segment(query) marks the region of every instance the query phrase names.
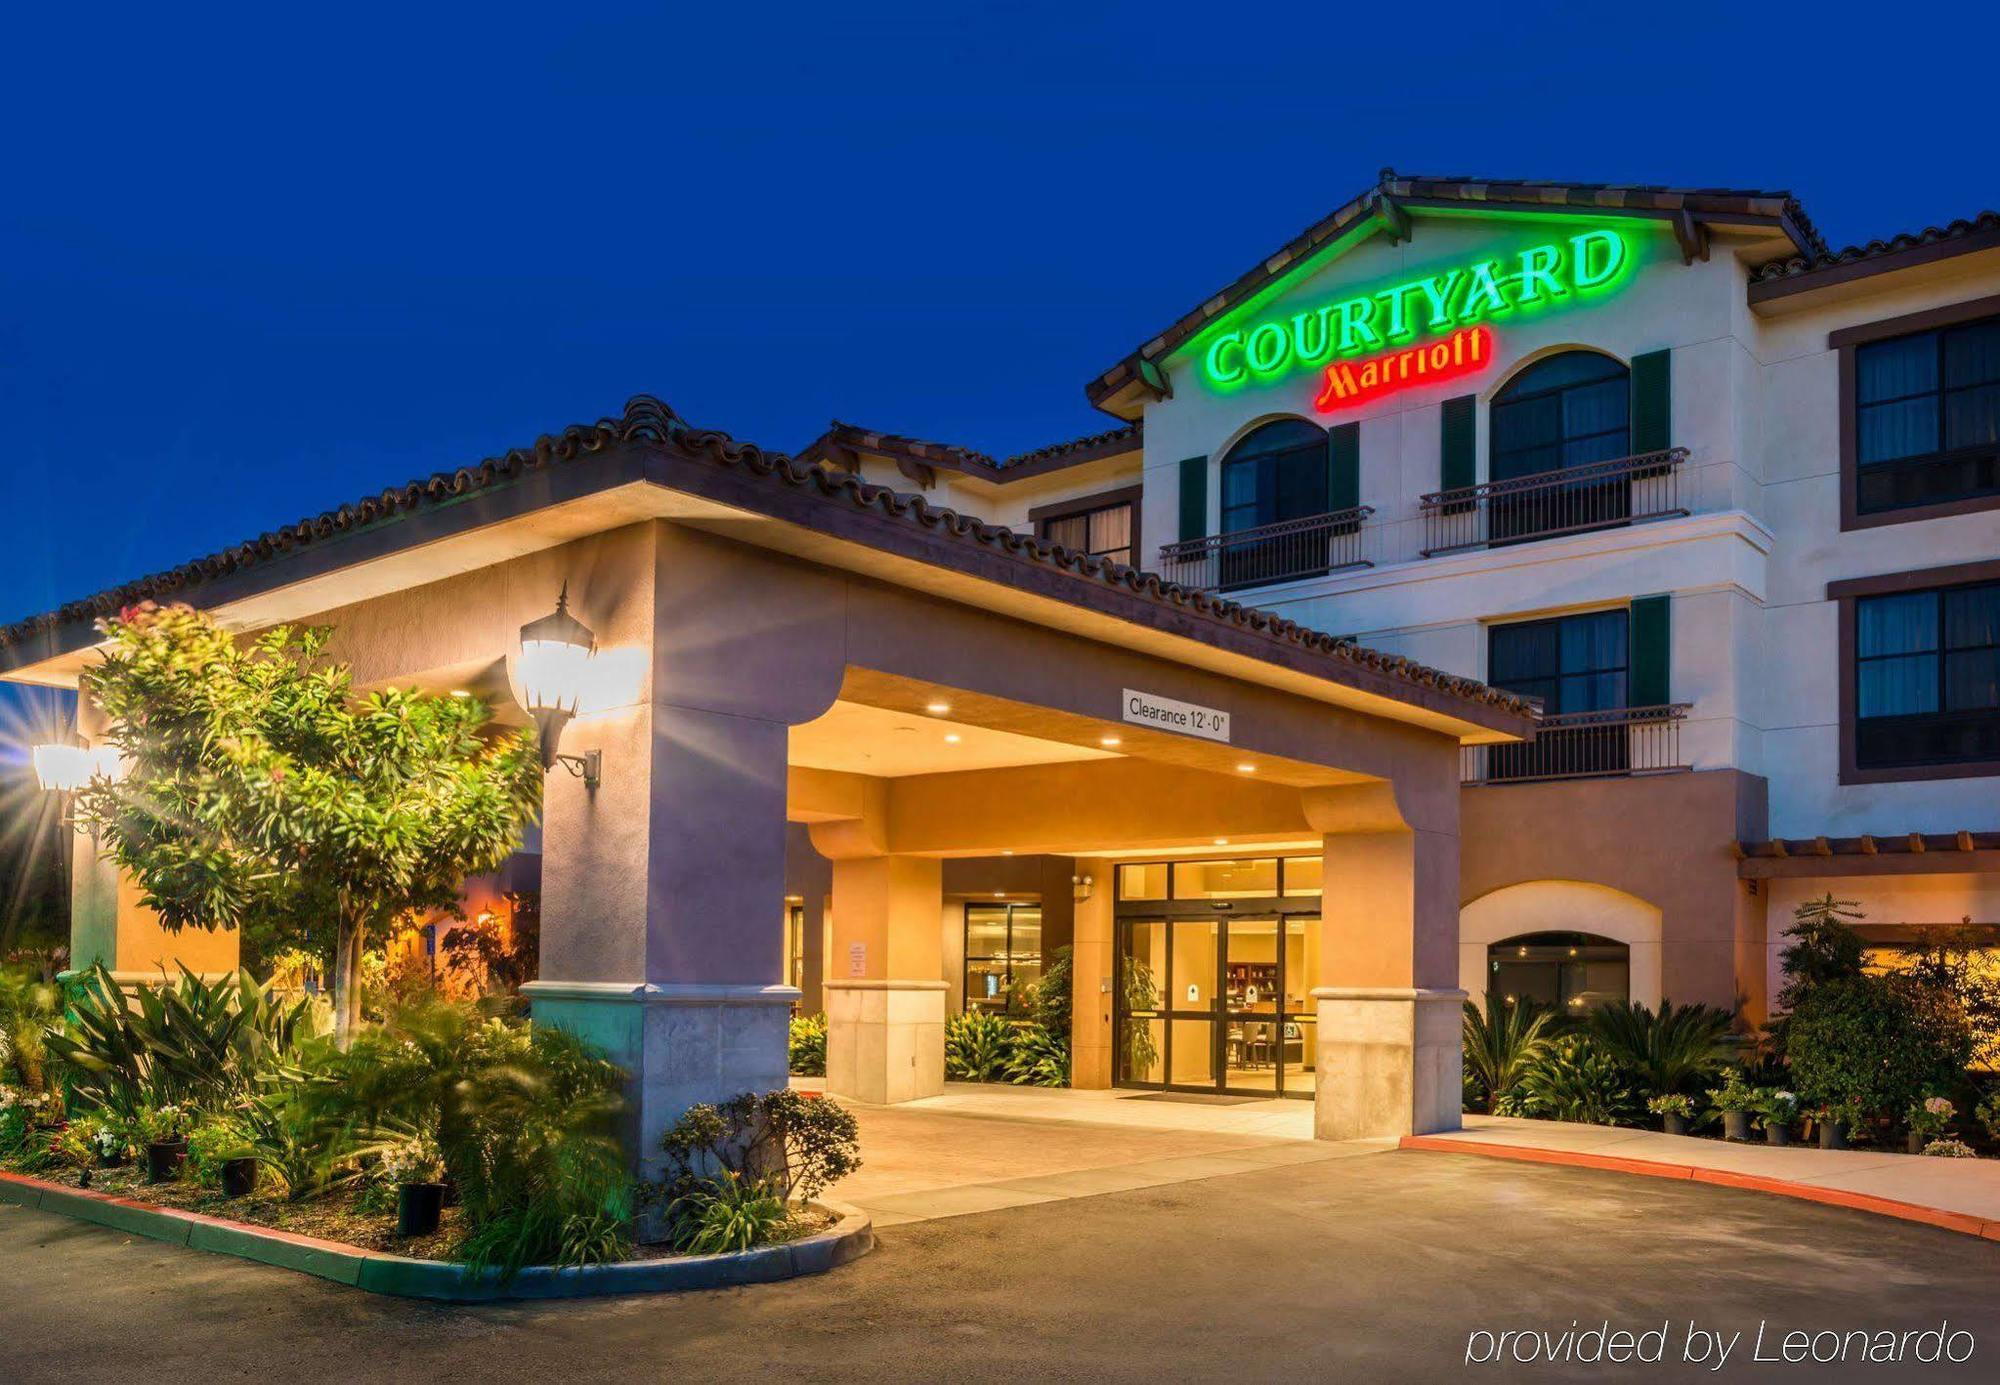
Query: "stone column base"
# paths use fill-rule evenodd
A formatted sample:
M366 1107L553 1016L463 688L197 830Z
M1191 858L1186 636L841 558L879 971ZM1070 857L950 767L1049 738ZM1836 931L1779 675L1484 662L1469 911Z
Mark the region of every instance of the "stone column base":
M1466 992L1454 989L1324 987L1312 990L1318 1017L1315 1134L1320 1139L1380 1138L1458 1130L1462 1105L1462 1005Z
M789 986L605 983L543 980L523 985L534 1024L559 1027L591 1043L630 1074L626 1136L638 1176L657 1180L663 1168L660 1137L693 1103L716 1103L747 1092L762 1093L788 1086L789 1011L801 992Z
M826 981L824 988L828 1031L826 1094L873 1104L897 1103L942 1094L944 1081L944 1031L947 983L941 980Z

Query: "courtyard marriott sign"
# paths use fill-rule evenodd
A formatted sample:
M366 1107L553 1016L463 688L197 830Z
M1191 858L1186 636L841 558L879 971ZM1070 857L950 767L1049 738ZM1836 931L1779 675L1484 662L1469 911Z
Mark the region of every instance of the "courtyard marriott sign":
M1474 326L1496 316L1572 305L1615 287L1630 259L1628 243L1618 231L1598 229L1535 245L1503 257L1487 258L1271 320L1224 332L1211 339L1201 359L1202 373L1213 388L1231 390L1252 381L1268 383L1302 369L1326 368L1317 406L1326 411L1363 402L1404 387L1470 373L1493 359L1490 330Z

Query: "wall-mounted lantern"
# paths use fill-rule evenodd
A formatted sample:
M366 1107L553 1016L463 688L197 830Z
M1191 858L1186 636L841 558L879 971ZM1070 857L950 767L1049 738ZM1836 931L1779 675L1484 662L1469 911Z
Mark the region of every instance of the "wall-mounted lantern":
M521 646L517 670L524 706L533 718L537 728L541 758L545 772L560 763L594 790L601 781L601 751L592 749L580 756L559 754L560 735L576 713L588 679L589 666L596 647L593 632L568 611L566 582L554 612L524 625L520 633Z
M32 748L31 759L40 789L68 797L98 777L116 781L123 778L125 766L117 747L108 744L92 747L80 740L38 744ZM66 811L60 820L66 824L74 821Z

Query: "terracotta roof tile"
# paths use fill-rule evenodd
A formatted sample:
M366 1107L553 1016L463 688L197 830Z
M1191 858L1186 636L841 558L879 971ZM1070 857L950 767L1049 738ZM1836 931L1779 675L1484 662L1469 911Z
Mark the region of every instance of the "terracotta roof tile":
M828 429L797 455L807 461L826 461L835 447L907 458L993 478L1014 468L1054 469L1050 464L1079 464L1137 447L1142 439L1142 425L1132 423L1091 435L1067 440L1000 459L967 447L867 429L862 426L833 420Z
M1770 262L1760 267L1752 276L1752 283L1765 283L1788 279L1833 267L1866 261L1925 246L1961 240L1983 232L2000 231L2000 211L1986 210L1969 219L1954 220L1943 227L1933 226L1835 250L1822 248L1815 254Z
M829 503L874 510L965 542L1070 572L1083 581L1119 589L1312 654L1375 671L1412 687L1428 689L1517 715L1534 715L1530 700L1308 627L1268 611L1166 581L1156 574L1035 539L904 493L686 424L668 405L648 395L630 400L621 416L543 436L533 446L382 492L174 568L118 586L0 629L0 648L18 645L66 624L96 620L142 600L180 600L201 584L359 530L394 521L421 509L447 504L542 470L580 463L627 443L668 447L726 468L742 468L777 485L814 488Z

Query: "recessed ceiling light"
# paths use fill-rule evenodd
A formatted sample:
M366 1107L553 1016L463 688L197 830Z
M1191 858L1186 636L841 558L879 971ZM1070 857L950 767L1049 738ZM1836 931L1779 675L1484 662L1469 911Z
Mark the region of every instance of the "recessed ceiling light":
M1229 839L1224 837L1218 837L1213 839L1213 844L1217 846L1226 846L1230 844Z
M951 709L950 704L943 701L931 701L926 706L926 711L935 715L947 714Z
M1107 747L1115 747L1122 744L1122 738L1116 735L1105 735L1100 738L1100 745Z
M1015 854L1014 849L1003 849L1001 853L1004 856L1011 856Z
M948 744L957 744L961 742L962 738L958 733L947 733L944 737L944 741Z
M1249 774L1257 772L1257 766L1253 763L1243 762L1236 765L1237 772L1245 774Z
M1006 893L1005 891L997 890L993 892L995 898L1004 898Z

